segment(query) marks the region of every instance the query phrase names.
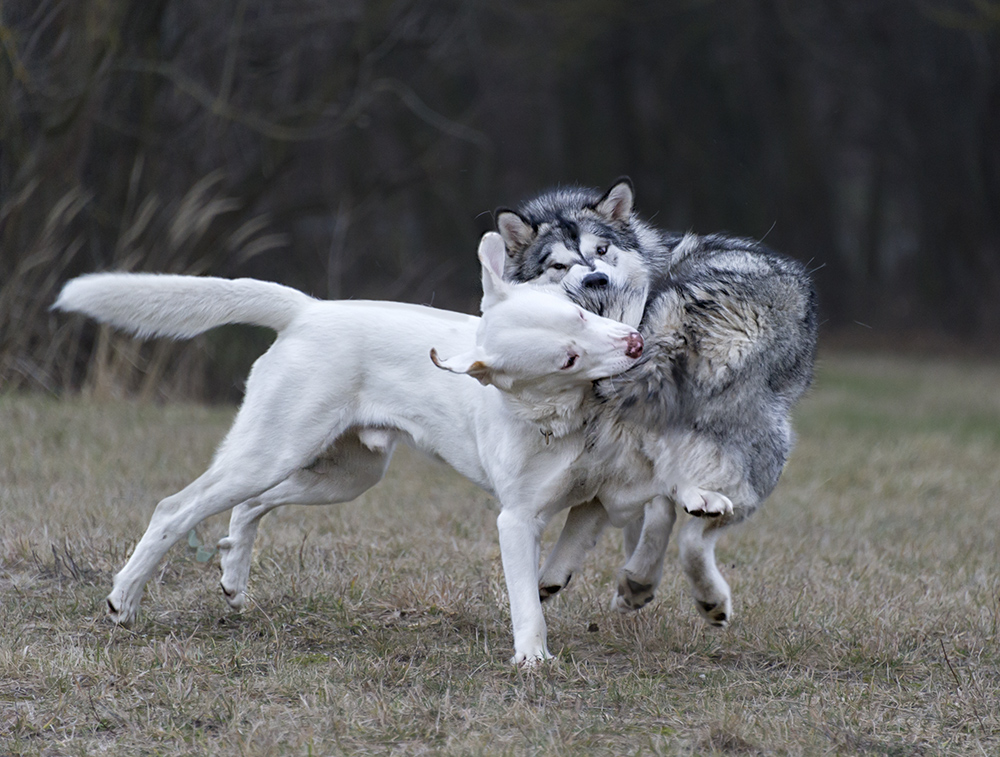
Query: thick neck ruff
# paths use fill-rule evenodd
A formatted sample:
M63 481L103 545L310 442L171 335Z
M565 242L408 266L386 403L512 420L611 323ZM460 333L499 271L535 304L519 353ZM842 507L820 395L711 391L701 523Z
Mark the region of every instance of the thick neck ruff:
M591 394L588 388L581 387L564 391L554 396L540 392L535 397L533 392L501 393L513 414L525 423L537 427L546 444L550 443L553 439L559 439L579 430L587 423L587 413L585 407L586 400Z

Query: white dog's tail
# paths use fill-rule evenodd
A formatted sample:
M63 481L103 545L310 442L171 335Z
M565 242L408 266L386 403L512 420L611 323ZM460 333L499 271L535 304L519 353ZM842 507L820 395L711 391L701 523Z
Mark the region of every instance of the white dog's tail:
M217 326L230 323L252 324L283 331L304 307L316 300L298 291L275 283L254 280L139 273L99 273L81 276L67 283L52 307L60 310L83 313L100 321L143 337L160 336L176 338L189 338Z

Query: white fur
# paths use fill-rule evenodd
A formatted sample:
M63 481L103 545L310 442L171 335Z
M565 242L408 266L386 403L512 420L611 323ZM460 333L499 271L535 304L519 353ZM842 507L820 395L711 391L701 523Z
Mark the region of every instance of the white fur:
M208 277L187 277L145 273L100 273L81 276L67 283L52 308L91 314L103 322L143 337L158 336L176 338L190 338L216 325L235 322L252 323L282 332L312 299L301 292L273 283L247 279L227 280ZM189 296L195 288L206 295L197 299Z
M718 455L717 447L695 434L651 431L632 437L597 440L590 453L595 467L604 472L597 501L572 508L560 537L541 570L539 590L543 600L559 591L582 565L586 553L609 522L624 529L626 561L610 605L622 612L639 609L651 600L662 576L664 553L675 522L675 503L697 518L716 518L734 513L731 498L697 484L711 481L714 486L748 487L742 475ZM690 526L683 530L687 554L699 556L681 560L702 615L715 625L725 625L732 609L728 586L714 564L714 547L719 530ZM556 282L543 278L531 282L557 295L577 286L590 271L604 272L614 284L644 292L648 289L648 272L636 255L624 255L610 246L611 265L597 257L593 267L581 263L581 256L559 244L552 245L550 259L565 265ZM716 359L708 367L735 365L758 334L747 332L745 340L729 339L724 354L703 356ZM684 258L700 244L697 235L687 234L672 252L676 259ZM618 314L627 324L638 325L642 308ZM589 234L581 234L581 249L591 251L600 240ZM764 326L751 317L739 321L744 328ZM710 600L701 597L716 599L719 608L711 611L705 609ZM742 264L747 270L761 266L755 261ZM679 334L683 325L679 319L675 326ZM634 303L645 304L644 295Z
M622 612L640 609L651 600L662 576L664 553L676 519L675 504L693 517L681 530L681 566L688 579L700 613L713 625L725 626L732 614L729 588L714 562L714 547L719 535L719 517L733 514L733 504L729 497L695 484L699 481L714 481L743 494L740 487L749 485L717 452L715 446L694 434L649 432L637 438L592 439L590 458L599 478L595 483L596 501L575 506L568 515L562 533L544 565L539 578L539 595L544 599L560 591L582 565L585 555L608 523L624 529L627 561L622 570L610 606Z
M208 516L234 507L229 535L222 541L223 588L232 605L243 603L253 539L261 515L282 504L322 504L352 499L381 479L397 440L403 439L449 463L457 470L499 498L501 510L497 521L503 565L510 599L516 662L532 662L549 656L538 592L538 554L540 532L555 512L593 498L583 432L584 406L593 380L617 374L635 364L642 340L629 326L588 313L565 300L529 286L506 284L501 277L505 253L499 235L487 234L480 245L484 291L482 320L417 306L370 302L318 301L293 290L265 282L160 275L96 274L68 283L55 305L145 335L189 336L230 321L275 327L279 336L250 372L244 403L208 470L184 489L160 502L126 565L116 576L107 604L113 621L128 623L135 617L145 584L170 546Z

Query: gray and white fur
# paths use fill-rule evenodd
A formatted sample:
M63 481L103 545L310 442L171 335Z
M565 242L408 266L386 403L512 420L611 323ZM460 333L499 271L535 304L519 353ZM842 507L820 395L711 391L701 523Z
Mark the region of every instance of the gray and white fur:
M793 445L790 411L811 383L817 336L817 297L805 266L753 240L720 234L702 236L658 231L634 213L632 183L623 177L605 192L582 188L555 189L525 203L516 211L500 209L495 216L509 255L504 275L515 281L559 286L569 298L591 311L638 327L647 345L640 363L622 375L594 384L598 407L589 426L594 463L603 467L610 485L601 497L636 496L666 497L701 518L688 524L681 536L681 559L702 614L715 625L725 625L731 613L728 588L714 564L714 542L720 527L748 518L775 487ZM613 604L620 609L637 609L651 599L662 568L665 534L655 534L657 547L645 549L646 531L641 520L626 527L626 550L630 555ZM542 595L548 596L562 588L582 559L581 550L561 550L558 544L542 573ZM568 520L566 530L597 534L600 529L600 508L582 508ZM668 537L673 514L664 520ZM574 544L571 533L559 541Z

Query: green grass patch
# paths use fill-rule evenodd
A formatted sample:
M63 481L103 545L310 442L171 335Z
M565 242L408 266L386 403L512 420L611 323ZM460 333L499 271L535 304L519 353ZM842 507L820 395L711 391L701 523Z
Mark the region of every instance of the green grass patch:
M608 533L569 589L546 607L553 662L527 672L509 666L512 642L491 498L444 467L401 449L385 481L352 504L322 508L286 508L265 518L255 554L248 607L241 615L228 612L218 590L218 556L199 562L198 545L212 545L226 530L226 517L213 518L171 551L149 584L139 622L129 631L103 621L104 596L159 499L182 487L204 469L233 416L233 408L93 402L10 396L0 401L0 754L294 755L367 754L959 755L1000 753L1000 562L1000 365L837 354L822 356L814 389L795 414L800 440L778 489L754 519L722 539L718 559L734 590L735 621L722 633L705 626L692 606L671 545L657 601L636 615L624 617L607 610L621 558L620 534Z

